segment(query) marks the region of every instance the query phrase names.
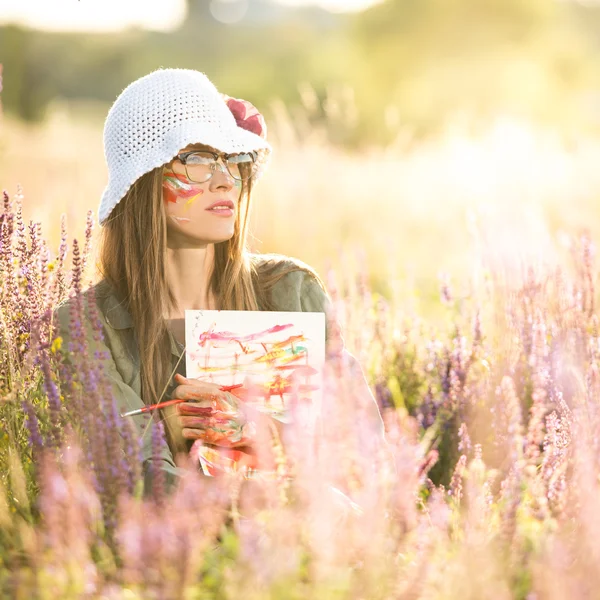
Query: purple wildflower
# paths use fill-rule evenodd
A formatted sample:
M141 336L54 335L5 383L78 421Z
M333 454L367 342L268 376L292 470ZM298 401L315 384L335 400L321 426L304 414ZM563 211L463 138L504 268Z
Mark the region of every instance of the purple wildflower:
M156 503L160 506L164 505L166 497L166 487L165 472L161 469L162 455L162 451L166 444L163 423L157 418L155 418L152 427L152 451L153 453L151 462L152 476L152 494Z
M87 261L91 251L92 237L94 224L93 211L89 210L87 214L86 222L85 237L85 243L83 252L82 265L82 273L86 272Z
M60 448L61 440L61 405L60 394L53 378L47 351L49 345L41 343L38 349L37 361L41 368L43 376L43 384L48 400L50 423L50 436L51 442L50 446L56 449Z
M456 465L450 484L448 495L455 499L456 503L459 505L462 497L462 483L467 461L467 457L463 453L460 457Z
M54 286L51 295L52 301L55 303L62 301L66 295L67 283L64 270L65 261L68 250L66 220L66 215L61 215L61 238L57 258L58 263L56 266L55 271Z
M440 289L440 294L442 303L447 304L451 304L453 301L453 297L452 292L450 286L450 279L448 274L444 273L439 276L441 282Z
M25 424L29 433L29 441L32 448L34 459L40 456L44 447L42 437L40 433L38 419L32 404L28 399L25 399L22 404L23 409L26 417Z
M385 383L380 382L375 385L375 394L378 406L381 411L395 408L393 399L392 394L388 387Z
M471 447L471 440L468 432L466 423L463 422L460 426L458 431L458 435L460 440L458 446L459 452L466 454L470 453Z

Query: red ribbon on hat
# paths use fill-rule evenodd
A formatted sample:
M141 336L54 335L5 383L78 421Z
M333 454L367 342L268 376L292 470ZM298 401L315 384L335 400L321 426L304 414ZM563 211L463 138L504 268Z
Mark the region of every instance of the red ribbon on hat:
M251 132L266 140L267 128L265 120L263 116L253 104L248 101L241 99L232 98L223 94L222 96L235 119L238 127Z

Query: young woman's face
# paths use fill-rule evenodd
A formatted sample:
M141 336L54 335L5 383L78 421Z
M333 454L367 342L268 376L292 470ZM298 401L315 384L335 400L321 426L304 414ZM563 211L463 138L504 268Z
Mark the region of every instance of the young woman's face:
M206 183L194 183L187 178L185 166L177 159L163 169L163 199L167 216L168 239L171 244L187 246L222 242L231 238L234 233L234 228L242 186L241 182L234 179L220 161L217 169ZM200 144L191 144L180 151L202 150L216 152L214 148ZM229 205L229 209L223 207Z

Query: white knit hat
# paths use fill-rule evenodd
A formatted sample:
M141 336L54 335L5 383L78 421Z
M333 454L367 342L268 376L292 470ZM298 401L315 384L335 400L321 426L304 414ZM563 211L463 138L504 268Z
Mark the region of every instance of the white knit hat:
M207 76L199 71L184 69L159 69L133 82L122 91L110 109L104 125L104 151L109 174L108 185L103 192L98 213L99 221L102 225L133 183L142 175L172 160L180 150L190 144L199 143L205 144L225 153L257 152L257 178L264 169L271 151L271 146L260 136L239 126L231 110Z

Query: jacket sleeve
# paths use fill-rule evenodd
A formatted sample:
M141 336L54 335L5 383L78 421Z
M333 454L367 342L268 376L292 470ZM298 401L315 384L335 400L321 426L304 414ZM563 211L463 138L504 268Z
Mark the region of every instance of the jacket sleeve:
M125 383L116 365L112 350L106 343L98 340L98 336L94 339L93 330L86 307L86 313L82 324L84 328L88 353L88 357L95 357L97 352L102 352L107 358L102 360L105 376L117 405L117 409L120 413L144 407L144 402L134 389ZM142 463L142 470L144 478L144 495L148 495L151 491L152 463L152 420L145 415L140 415L127 418L132 420L141 447ZM55 308L53 319L56 335L60 335L62 342L61 349L65 362L75 366L78 358L69 349L71 337L70 306L72 302L68 301ZM160 467L165 473L168 491L172 490L183 471L176 466L170 449L164 444L161 452ZM104 340L106 340L106 324L103 314L99 311L100 319L102 323Z
M306 273L303 278L300 289L301 309L306 312L323 312L326 316L326 344L327 360L335 368L337 373L341 376L348 374L352 383L354 396L359 399L365 410L369 424L378 435L384 438L384 424L376 401L372 393L359 362L345 347L343 338L339 324L333 315L331 301L329 297L314 277Z

